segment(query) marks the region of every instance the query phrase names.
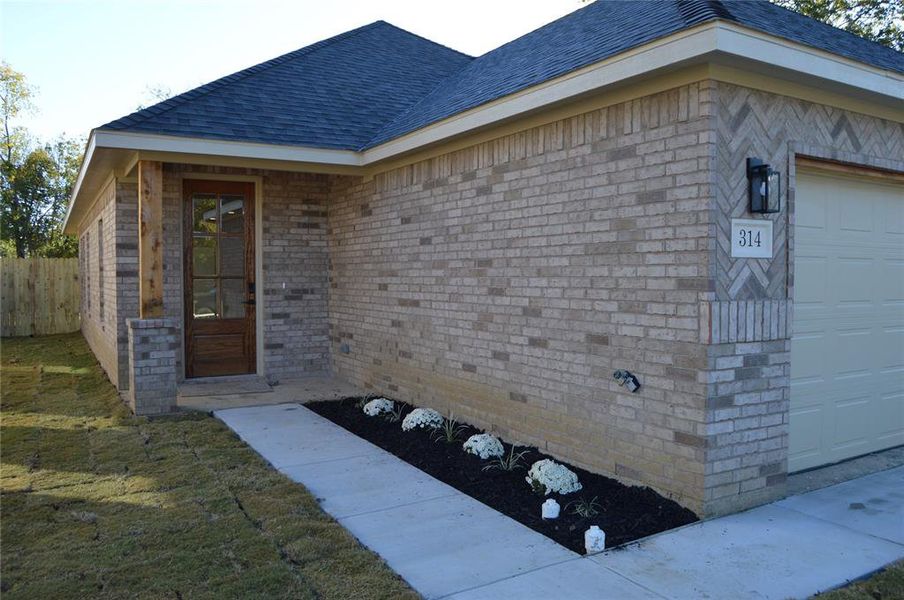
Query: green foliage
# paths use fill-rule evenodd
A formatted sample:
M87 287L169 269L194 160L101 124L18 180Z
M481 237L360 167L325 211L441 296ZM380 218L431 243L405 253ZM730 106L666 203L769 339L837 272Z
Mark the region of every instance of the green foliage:
M404 406L397 402L393 403L393 409L388 413L384 414L384 416L389 422L394 423L401 421L403 417Z
M565 506L566 510L570 510L570 514L577 515L586 518L591 518L598 515L601 509L601 506L597 500L599 497L595 497L588 501L583 496L580 499L570 502Z
M776 4L857 35L900 51L904 51L904 4L899 0L771 0Z
M22 75L5 62L0 65L0 107L3 124L0 163L0 238L7 242L1 250L5 254L10 250L18 257L33 256L64 257L77 255L77 241L62 234L61 229L71 191L76 179L81 158L81 141L62 137L52 142L42 144L35 141L24 128L13 125L15 118L32 110L33 91Z
M358 399L355 405L357 409L362 410L365 405L369 402L377 397L377 395L373 393L369 393L364 396Z
M525 467L523 457L530 452L527 450L515 453L515 448L514 444L510 449L508 456L497 457L489 464L483 467L482 471L495 470L513 471Z
M431 438L437 441L441 440L450 444L460 441L461 435L467 428L463 425L454 420L454 415L450 412L448 418L444 419L443 425L435 429L431 434Z

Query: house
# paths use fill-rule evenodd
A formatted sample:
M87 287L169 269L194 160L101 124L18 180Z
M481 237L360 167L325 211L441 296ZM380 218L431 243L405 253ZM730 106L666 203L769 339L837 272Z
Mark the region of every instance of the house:
M99 127L91 133L64 230L79 236L83 277L83 332L100 362L138 415L172 411L178 382L189 378L253 373L273 381L329 372L375 392L438 409L591 470L652 487L705 516L730 512L783 496L787 474L904 443L904 55L762 1L686 0L621 2L600 0L480 57L470 57L380 21L241 71Z

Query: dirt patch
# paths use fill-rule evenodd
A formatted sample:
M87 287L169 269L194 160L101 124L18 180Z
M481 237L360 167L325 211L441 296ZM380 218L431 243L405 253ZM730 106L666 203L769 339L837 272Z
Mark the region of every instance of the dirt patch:
M608 548L696 521L694 513L646 487L627 486L613 479L565 464L576 473L583 487L581 491L566 495L550 494L562 507L562 514L557 520L543 520L540 516L540 506L546 497L533 493L526 480L527 470L533 462L549 457L535 448L517 447L516 452L526 451L521 468L514 471L484 470L488 462L462 451L462 443L471 435L481 431L466 425L455 444L437 440L426 430L402 431L400 422L391 422L383 417L367 417L357 405L359 399L350 398L340 401L313 402L305 405L322 416L391 453L425 472L576 552L584 553L584 532L591 525L598 525L606 532ZM591 517L572 514L576 508L574 503L582 500L588 503L595 499L598 514ZM396 403L403 406L402 417L413 409L409 404ZM507 457L512 446L504 444Z

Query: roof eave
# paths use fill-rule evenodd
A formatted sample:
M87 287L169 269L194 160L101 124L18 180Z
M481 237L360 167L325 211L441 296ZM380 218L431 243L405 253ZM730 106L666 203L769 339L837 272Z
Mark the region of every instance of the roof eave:
M714 20L670 35L551 80L485 104L361 151L341 150L171 136L99 129L91 134L64 224L65 233L73 233L78 221L73 208L88 201L81 197L99 189L85 190L85 183L100 151L113 152L121 158L116 164L134 164L135 158L224 165L236 160L247 166L278 168L286 170L352 174L368 174L371 166L490 127L591 95L620 84L698 64L736 65L743 68L826 85L843 93L860 96L882 109L882 117L904 123L904 74L875 67L726 21Z
M237 166L341 174L360 174L364 158L356 151L230 141L97 129L91 132L79 173L73 189L63 227L64 234L75 234L82 217L112 171L114 177L125 177L139 160L150 160L222 166Z

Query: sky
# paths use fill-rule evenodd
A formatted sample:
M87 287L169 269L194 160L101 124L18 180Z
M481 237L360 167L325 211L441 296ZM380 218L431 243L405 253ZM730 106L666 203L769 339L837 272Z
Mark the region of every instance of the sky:
M37 90L34 113L20 120L36 136L48 140L62 134L85 137L91 129L155 102L150 89L165 88L175 94L334 35L380 19L470 55L479 55L585 5L579 0L456 0L440 2L428 0L295 0L0 0L0 58L22 73Z

